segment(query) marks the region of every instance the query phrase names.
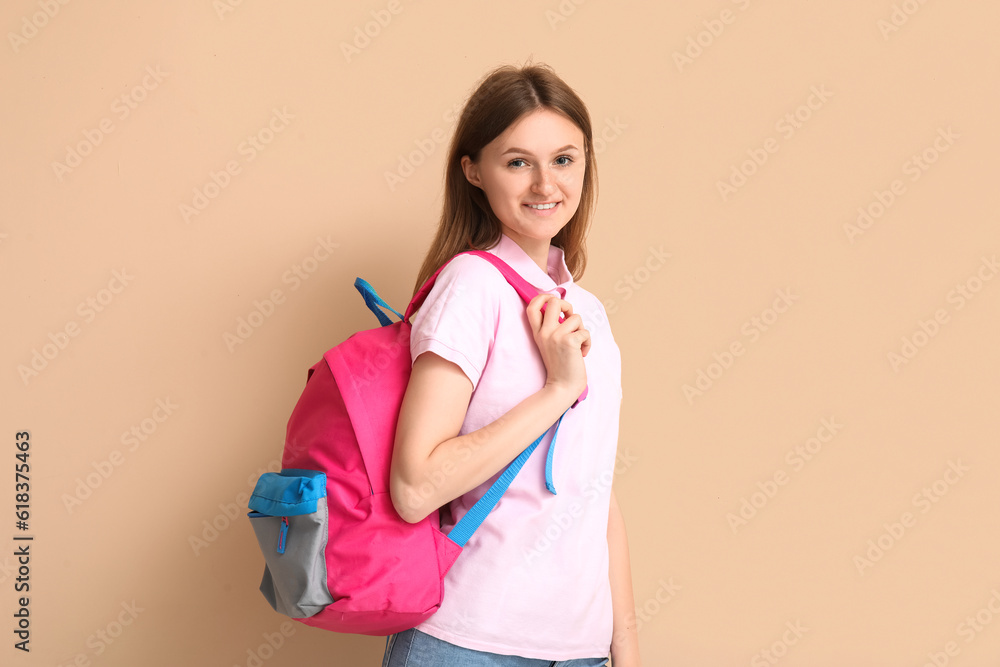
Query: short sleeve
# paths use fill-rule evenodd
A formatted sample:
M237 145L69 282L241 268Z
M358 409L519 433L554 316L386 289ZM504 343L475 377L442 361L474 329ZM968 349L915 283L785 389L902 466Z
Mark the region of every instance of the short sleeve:
M498 317L499 291L507 284L505 278L489 262L473 255L460 255L449 262L441 271L422 305L411 318L410 350L412 364L421 353L431 351L458 365L469 378L475 391L495 341Z

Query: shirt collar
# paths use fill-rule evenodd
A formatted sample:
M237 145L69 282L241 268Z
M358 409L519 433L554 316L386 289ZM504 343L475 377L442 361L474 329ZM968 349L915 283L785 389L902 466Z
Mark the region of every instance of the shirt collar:
M548 271L544 272L513 239L502 232L499 242L487 250L503 260L523 278L538 289L545 292L558 291L561 298L565 298L566 289L573 281L572 276L565 263L565 258L563 249L553 245L549 246L547 265Z

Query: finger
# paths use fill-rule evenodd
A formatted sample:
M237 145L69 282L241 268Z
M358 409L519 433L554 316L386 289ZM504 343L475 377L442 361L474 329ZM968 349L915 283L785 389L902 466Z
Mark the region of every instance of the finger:
M555 295L548 294L544 311L544 319L543 326L550 329L556 327L560 323L561 309L561 300Z
M553 300L558 306L560 313L560 322L561 322L573 315L573 310L572 306L569 302L559 298L559 297L553 295Z
M569 328L570 331L584 330L583 322L582 318L578 315L574 314L569 314L566 318L563 323L565 325ZM570 324L565 324L568 322Z
M528 301L527 309L533 309L540 312L544 305L547 299L550 295L542 293L537 295Z
M562 323L571 316L572 309L566 301L560 300L560 304L561 310L559 318L559 322Z
M533 329L536 330L540 327L544 314L546 303L550 295L544 294L539 294L531 299L526 307L526 311Z
M532 330L534 331L538 329L541 321L541 315L540 308L543 302L543 301L535 297L530 300L526 307L526 313Z
M547 307L547 303L553 298L553 295L545 293L541 293L533 297L529 303L529 304L533 304L539 311L544 313Z

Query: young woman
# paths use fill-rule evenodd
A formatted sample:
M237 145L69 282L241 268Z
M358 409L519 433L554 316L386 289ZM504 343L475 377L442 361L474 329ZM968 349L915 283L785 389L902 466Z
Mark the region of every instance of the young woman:
M504 260L539 293L526 305L494 265L475 255L462 255L447 263L420 309L411 318L412 371L398 421L389 482L394 505L403 519L415 523L440 507L442 530L448 532L528 444L545 434L537 449L446 575L441 609L418 627L388 636L382 667L452 666L605 667L609 653L616 667L640 666L626 532L611 486L617 450L621 381L620 355L600 300L576 283L586 264L585 239L598 194L590 115L577 94L546 65L503 66L488 74L468 100L458 122L448 155L443 213L433 242L417 278L414 293L447 259L466 249L483 249ZM551 473L553 490L545 483L545 459L560 415Z

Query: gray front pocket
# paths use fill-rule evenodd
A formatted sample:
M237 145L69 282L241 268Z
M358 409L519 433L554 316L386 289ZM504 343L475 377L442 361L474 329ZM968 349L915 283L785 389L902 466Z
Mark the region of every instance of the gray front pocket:
M317 614L334 601L328 589L325 553L329 532L328 509L326 498L326 475L320 472L300 469L287 469L277 473L264 473L259 479L249 502L249 518L265 560L265 568L260 586L261 592L275 610L292 618L306 618Z

